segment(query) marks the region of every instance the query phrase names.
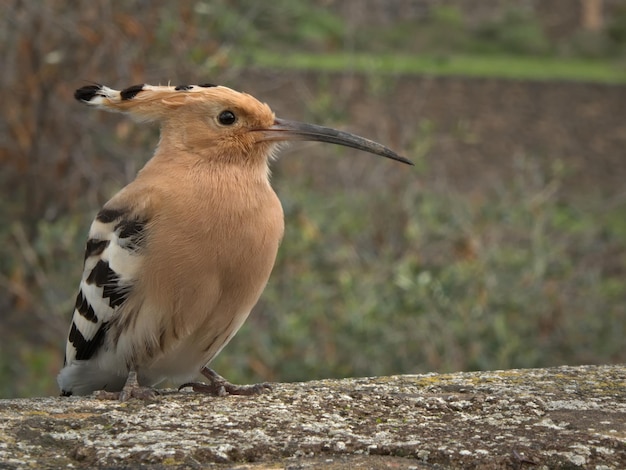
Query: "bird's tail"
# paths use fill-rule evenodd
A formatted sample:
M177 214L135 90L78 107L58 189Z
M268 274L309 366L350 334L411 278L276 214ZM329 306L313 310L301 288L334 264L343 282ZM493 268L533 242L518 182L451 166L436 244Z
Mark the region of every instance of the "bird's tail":
M172 111L197 99L202 99L202 94L206 93L208 88L216 86L211 84L199 85L159 86L144 84L130 86L122 90L117 90L98 84L85 86L76 90L74 96L77 100L86 104L110 111L123 112L128 113L142 120L160 120L171 115Z

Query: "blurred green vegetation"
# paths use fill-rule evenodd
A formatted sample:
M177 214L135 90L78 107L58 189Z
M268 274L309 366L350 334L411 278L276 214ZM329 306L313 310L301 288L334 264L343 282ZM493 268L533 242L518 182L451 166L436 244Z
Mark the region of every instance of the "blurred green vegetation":
M557 161L547 169L535 154L516 154L515 179L468 193L438 182L430 161L434 127L425 120L414 124L416 138L397 149L416 161L416 173L398 180L390 175L410 171L386 161L376 185L369 180L360 188L341 183L367 173L368 164L338 165L332 180L314 176L323 166L308 166L304 172L277 161L273 181L285 208L287 230L269 286L249 321L213 365L232 381L299 380L328 377L626 361L623 337L626 333L626 219L623 196L608 200L598 194L565 197L562 185L568 162ZM341 2L279 0L271 2L217 0L146 3L139 0L79 2L33 0L0 4L0 48L5 59L1 77L0 184L5 190L0 205L0 397L57 394L55 376L62 364L63 344L80 275L85 237L91 219L102 203L136 174L156 141L156 129L141 130L123 118L75 112L71 91L91 78L115 85L173 80L231 82L244 75L246 68L336 70L367 74L372 94L382 99L394 92L385 77L395 74L431 74L624 82L626 51L626 8L617 9L600 32L578 31L556 39L545 33L539 17L513 2L496 17L471 23L455 6L435 7L423 19L399 19L387 25L361 27L340 11ZM347 114L332 105L341 91L327 89L322 76L317 89L302 92L308 119L341 126ZM343 152L326 148L321 153Z
M415 18L396 21L391 25L378 28L374 42L371 28L358 28L349 38L341 23L326 10L296 2L298 8L287 8L278 1L274 11L267 9L264 13L271 18L284 9L290 13L289 21L299 27L290 29L291 36L280 30L276 35L270 28L268 33L259 35L253 22L240 25L246 47L231 57L235 65L252 65L275 68L322 70L354 70L370 73L396 73L450 75L487 76L526 79L558 79L621 83L626 82L626 7L618 8L608 19L603 30L591 32L580 30L564 37L551 38L545 33L540 20L532 10L512 2L495 17L472 23L465 18L459 8L449 5L433 6L429 15L416 22ZM342 40L350 47L338 47ZM310 34L293 34L305 30ZM309 27L304 27L303 20Z
M626 262L626 221L624 207L606 208L600 200L587 201L583 206L563 201L559 194L563 169L558 165L546 174L531 159L519 158L517 164L519 173L509 187L500 189L487 196L468 197L449 188L444 192L415 186L398 191L380 191L373 200L367 190L329 193L307 187L305 177L274 182L286 210L287 230L275 270L253 320L244 327L214 365L240 381L271 379L296 381L317 378L433 371L486 370L623 360L626 311L626 284L623 279ZM420 181L431 178L427 163L421 161Z
M329 53L323 55L298 53L280 54L270 51L264 50L254 54L254 63L258 66L277 69L289 69L319 71L342 71L347 69L370 74L414 74L479 77L496 77L517 79L586 81L602 83L626 83L626 68L603 60L583 58L562 58L557 60L547 57L504 55L448 55L444 56L426 55L401 55L391 54L379 55L373 54ZM245 66L246 62L243 58L233 57L234 64Z

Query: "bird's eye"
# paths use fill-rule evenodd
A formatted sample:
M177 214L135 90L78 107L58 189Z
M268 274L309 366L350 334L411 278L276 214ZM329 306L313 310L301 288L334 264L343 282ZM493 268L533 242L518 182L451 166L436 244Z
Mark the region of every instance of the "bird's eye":
M230 126L236 122L236 118L235 114L231 111L230 110L227 110L223 111L219 114L218 119L219 123L226 126Z

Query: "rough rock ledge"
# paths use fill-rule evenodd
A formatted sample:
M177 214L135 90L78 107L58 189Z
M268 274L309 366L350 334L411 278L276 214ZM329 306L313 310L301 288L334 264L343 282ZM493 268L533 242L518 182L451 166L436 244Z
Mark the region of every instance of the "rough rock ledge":
M258 397L208 397L189 392L165 391L156 402L146 403L135 400L125 403L99 401L91 398L44 398L0 400L0 468L138 468L290 468L294 469L323 468L335 469L360 468L513 468L518 469L569 468L615 469L626 468L626 365L614 365L446 374L411 375L275 384L273 392Z

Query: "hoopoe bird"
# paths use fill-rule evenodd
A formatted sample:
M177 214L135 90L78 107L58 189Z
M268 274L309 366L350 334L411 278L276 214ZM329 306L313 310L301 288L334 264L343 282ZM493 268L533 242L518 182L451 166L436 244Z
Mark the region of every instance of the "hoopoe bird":
M284 229L283 210L269 182L269 163L281 142L297 140L319 141L351 147L409 164L408 160L380 144L355 135L325 127L276 118L270 108L250 95L217 85L154 86L142 84L119 91L100 85L85 86L75 91L75 99L91 107L127 113L141 120L160 121L160 140L154 154L132 182L117 193L99 211L90 227L84 258L84 268L66 345L64 366L57 377L62 395L87 395L97 391L100 397L126 400L132 397L151 399L158 393L153 388L166 379L215 395L262 393L269 384L238 386L227 381L207 366L241 327L263 291L272 270ZM199 372L208 379L208 383L190 382Z

